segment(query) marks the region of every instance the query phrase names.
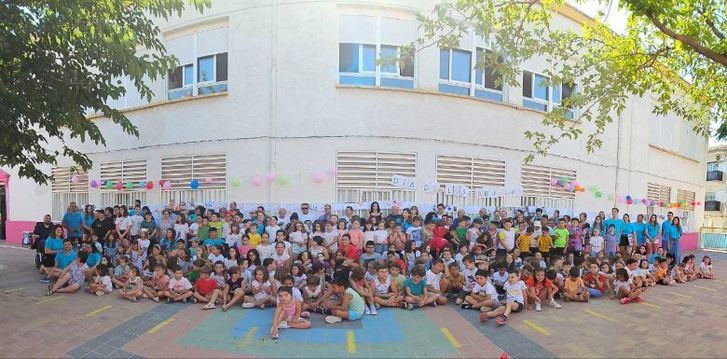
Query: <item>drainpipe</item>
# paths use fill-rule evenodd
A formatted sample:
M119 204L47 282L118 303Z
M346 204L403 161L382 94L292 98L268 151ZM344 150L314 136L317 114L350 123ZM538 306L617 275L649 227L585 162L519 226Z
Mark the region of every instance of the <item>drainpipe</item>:
M278 25L278 0L272 0L271 5L271 74L270 113L268 147L268 173L274 172L276 168L276 145L274 141L277 130L277 74L278 70L277 57L278 37L277 39ZM272 195L273 183L268 183L267 200L267 208L272 201L273 193Z

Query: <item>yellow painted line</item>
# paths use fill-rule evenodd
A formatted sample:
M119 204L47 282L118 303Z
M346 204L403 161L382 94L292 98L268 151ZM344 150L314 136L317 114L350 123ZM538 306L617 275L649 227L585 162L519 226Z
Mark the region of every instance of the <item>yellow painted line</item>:
M537 332L543 335L548 336L550 335L549 331L544 328L541 326L529 320L523 320L524 323Z
M109 305L102 307L90 312L84 315L87 317L92 317L99 313L109 309L112 308L112 305Z
M460 349L461 345L454 336L449 330L449 329L445 327L441 327L440 330L450 343L455 349Z
M717 289L705 287L693 284L692 285L692 286L702 289L710 291L717 292Z
M238 346L240 347L244 347L248 345L249 345L257 331L258 331L258 326L253 326L255 327L250 328L244 336Z
M661 309L662 307L660 306L645 302L641 302L642 305L645 305L651 307L655 309Z
M346 345L348 353L356 353L356 347L355 336L353 331L347 331L347 345Z
M5 295L6 294L13 292L22 290L24 288L13 288L15 289L10 289L5 291Z
M615 321L615 319L605 315L591 310L585 309L584 312L588 313L596 317L610 321Z
M158 332L159 330L170 323L175 320L173 317L171 317L166 320L160 323L148 330L148 333L151 334Z
M669 293L676 296L683 297L681 298L693 299L693 297L688 295L681 294L676 292L670 291Z
M55 296L57 297L54 297L42 300L35 303L36 304L42 304L46 303L51 302L62 299L64 297L60 296Z

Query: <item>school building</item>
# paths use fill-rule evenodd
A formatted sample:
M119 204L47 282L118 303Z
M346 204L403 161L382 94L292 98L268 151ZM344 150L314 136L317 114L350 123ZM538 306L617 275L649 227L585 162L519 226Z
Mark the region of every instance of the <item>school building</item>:
M704 200L706 140L696 134L681 118L651 114L656 100L649 95L629 98L627 109L604 130L602 147L593 153L586 152L583 138L562 141L547 156L523 163L532 148L523 131L540 127L543 116L578 89L578 84L551 86L544 85L545 60L535 58L522 64L522 86L499 85L491 71L474 69L478 53L489 50L486 41L476 36L464 36L456 49L427 48L394 63L377 63L377 55L389 58L420 35L415 15L431 13L434 0L298 1L264 0L217 0L202 15L190 9L180 17L159 23L167 50L178 58L181 65L165 78L150 84L156 96L147 103L127 81L127 96L109 103L122 110L139 129L140 137L125 136L110 120L94 114L89 115L106 137L107 145L76 144L95 161L92 169L86 172L73 168L67 159L59 159L59 166L45 169L55 177L46 187L18 177L16 169L0 168L0 188L4 227L8 241L15 242L48 212L59 221L69 201L106 206L135 201L157 205L172 201L261 203L401 201L428 204L441 202L465 208L539 206L566 211L591 213L617 206L627 213L666 214L670 202L686 203L676 211L691 233L702 226L703 209L691 203ZM556 16L554 26L579 31L581 24L591 19L568 5ZM585 192L571 192L553 183L564 176L586 188ZM522 188L512 194L485 197L476 189ZM416 184L403 188L391 184L394 174L414 180ZM666 204L646 208L650 200ZM587 130L593 125L574 122ZM625 195L638 200L626 204ZM570 114L577 121L579 109ZM470 191L450 190L466 186Z

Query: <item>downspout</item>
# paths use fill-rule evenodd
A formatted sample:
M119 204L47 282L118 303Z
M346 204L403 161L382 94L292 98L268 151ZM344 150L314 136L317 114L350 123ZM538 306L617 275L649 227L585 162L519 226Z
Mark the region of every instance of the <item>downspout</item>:
M272 0L271 7L271 74L270 113L268 147L268 173L275 173L276 165L276 144L274 143L277 129L277 73L278 69L277 62L277 52L278 42L277 35L278 29L277 25L278 15L278 7L277 0ZM272 201L273 193L272 195L273 186L273 182L268 182L267 201L267 207Z

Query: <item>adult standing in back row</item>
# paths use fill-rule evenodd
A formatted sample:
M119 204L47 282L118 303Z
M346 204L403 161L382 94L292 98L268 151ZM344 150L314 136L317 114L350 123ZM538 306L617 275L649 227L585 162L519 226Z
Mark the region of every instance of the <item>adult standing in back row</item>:
M625 223L623 219L619 217L619 208L612 208L611 213L611 218L604 221L604 226L607 230L612 224L615 229L615 234L616 238L620 239L622 235L623 229Z
M672 232L672 228L673 216L674 218L673 212L669 211L667 215L667 219L662 223L661 231L662 239L662 248L668 251L669 247L670 236Z

